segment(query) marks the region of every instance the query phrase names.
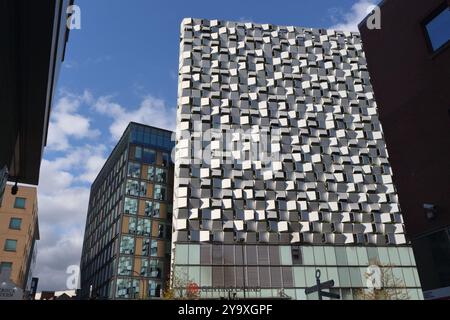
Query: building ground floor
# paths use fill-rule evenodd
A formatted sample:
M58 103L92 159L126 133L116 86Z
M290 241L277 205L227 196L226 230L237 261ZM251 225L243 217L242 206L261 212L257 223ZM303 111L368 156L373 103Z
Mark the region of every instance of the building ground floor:
M399 299L422 300L423 296L412 248L408 246L391 247L339 246L315 246L263 245L241 244L237 245L215 244L185 244L179 243L174 245L173 254L172 282L180 287L179 292L185 287L195 287L200 299L223 298L279 298L299 300L313 300L318 298L317 294L305 295L305 288L316 285L316 271L320 270L322 282L333 280L335 285L330 291L339 294L342 299L371 299L372 287L384 294L376 295L390 299Z

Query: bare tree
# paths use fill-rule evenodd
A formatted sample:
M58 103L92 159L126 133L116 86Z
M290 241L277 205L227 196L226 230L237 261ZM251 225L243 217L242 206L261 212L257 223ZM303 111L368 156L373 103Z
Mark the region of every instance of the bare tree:
M378 267L380 272L379 287L371 287L364 289L358 289L355 294L355 298L361 300L409 300L410 298L406 289L403 279L399 278L394 275L393 268L391 265L385 265L381 264L379 260L373 260L370 264ZM373 273L366 273L365 276L370 282L373 278Z
M180 271L180 268L177 268L177 272L173 272L171 279L167 281L166 288L163 293L163 298L167 300L195 300L199 299L200 295L200 291L197 284L192 280L188 278L187 271Z

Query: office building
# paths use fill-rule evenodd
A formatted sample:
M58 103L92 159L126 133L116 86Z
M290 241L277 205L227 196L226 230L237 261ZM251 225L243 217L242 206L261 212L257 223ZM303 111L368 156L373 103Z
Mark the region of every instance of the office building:
M187 18L182 22L181 31L174 194L174 211L172 245L172 277L198 286L201 298L219 298L234 294L239 298L266 298L315 299L305 295L305 288L316 284L315 271L321 269L322 281L335 280L335 291L344 299L355 299L359 290L367 287L365 276L368 266L374 264L391 267L396 287L411 299L422 299L414 258L406 236L398 197L392 179L392 172L359 34L326 30Z
M157 299L161 297L170 270L170 247L172 211L173 166L171 155L174 143L171 139L172 132L131 122L91 187L81 262L81 295L83 299Z
M66 26L68 6L72 4L74 0L43 0L39 1L17 0L0 0L0 30L2 30L2 49L0 53L0 86L1 90L0 99L1 110L0 121L0 200L3 193L1 180L7 172L10 181L29 184L37 185L39 180L39 172L43 149L46 144L49 119L55 89L61 64L64 59L66 44L68 40L69 30Z
M405 215L405 223L411 239L421 281L425 294L425 298L435 298L450 297L450 146L450 95L449 91L450 55L450 1L436 0L419 1L387 0L380 4L382 25L380 30L369 30L364 20L360 25L361 35L367 56L368 67L379 106L379 112L390 153L390 160L395 174L394 179Z
M37 191L36 187L21 186L18 192L15 196L11 195L11 190L12 186L8 184L6 187L6 192L0 207L0 274L10 269L10 281L23 291L24 299L28 299L32 291L32 277L36 259L37 251L36 242L39 238L38 212Z

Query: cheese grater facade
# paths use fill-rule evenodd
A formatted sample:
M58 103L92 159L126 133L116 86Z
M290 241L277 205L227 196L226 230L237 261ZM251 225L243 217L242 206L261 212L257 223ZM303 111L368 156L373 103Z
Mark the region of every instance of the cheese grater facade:
M305 295L305 288L316 284L315 271L320 268L322 281L333 280L335 284L331 291L340 294L342 299L356 299L372 291L374 286L400 299L422 299L413 253L407 240L398 198L392 179L392 172L359 34L327 30L187 18L182 21L181 33L175 164L174 209L172 247L172 277L174 285L193 284L201 298L260 298L315 299L316 295Z

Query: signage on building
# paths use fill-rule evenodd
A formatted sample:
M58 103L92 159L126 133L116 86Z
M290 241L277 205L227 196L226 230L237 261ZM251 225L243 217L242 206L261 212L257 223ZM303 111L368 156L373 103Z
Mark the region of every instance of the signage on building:
M23 300L23 290L15 285L10 279L11 272L11 268L3 268L0 272L0 300Z

